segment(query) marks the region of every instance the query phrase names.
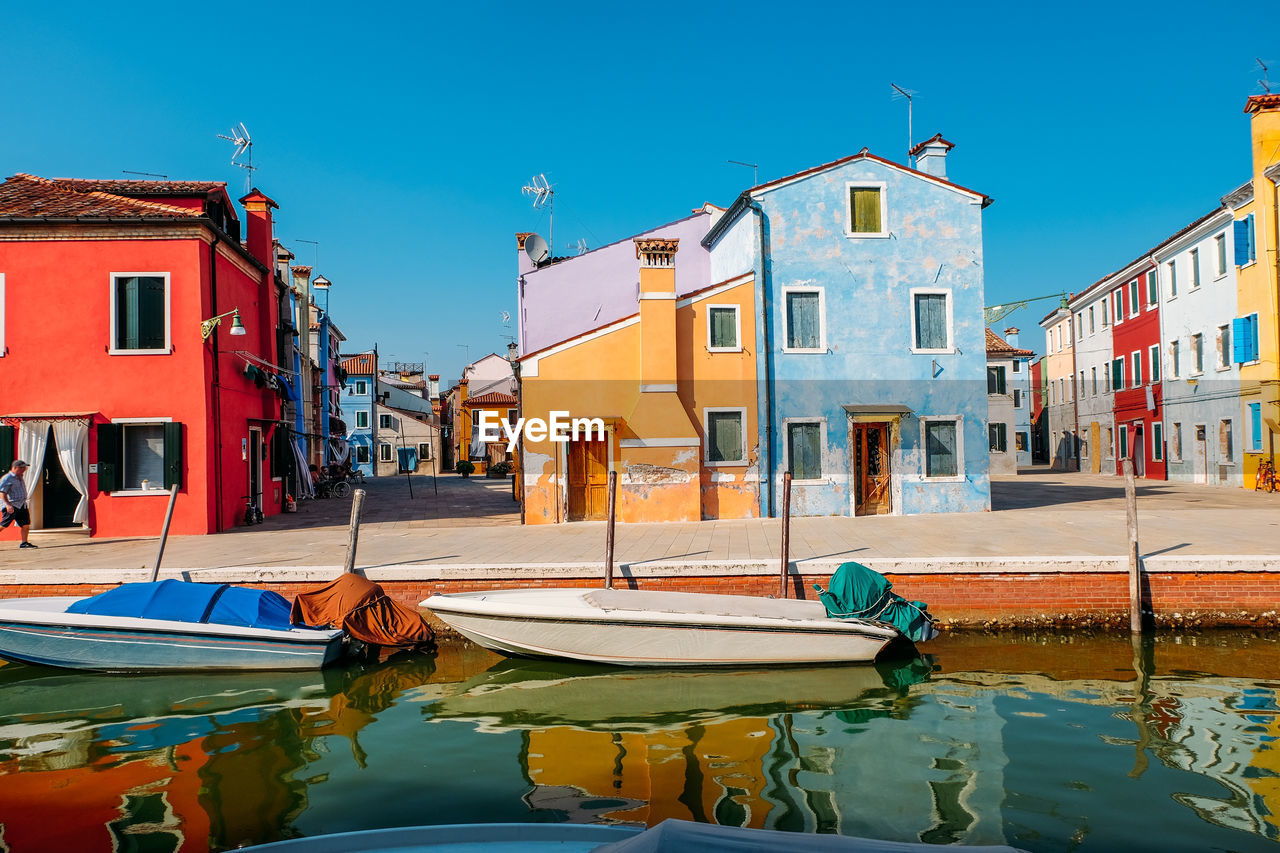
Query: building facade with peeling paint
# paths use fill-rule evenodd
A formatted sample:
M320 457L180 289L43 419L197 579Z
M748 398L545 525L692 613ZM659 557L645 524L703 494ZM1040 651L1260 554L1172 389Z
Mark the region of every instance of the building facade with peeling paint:
M760 514L779 515L784 472L792 473L792 513L804 516L984 511L990 508L982 231L982 212L990 199L946 179L946 159L952 144L938 136L916 146L917 170L863 152L747 190L713 226L702 244L710 251L710 278L715 282L749 275L757 281L755 339L762 481Z

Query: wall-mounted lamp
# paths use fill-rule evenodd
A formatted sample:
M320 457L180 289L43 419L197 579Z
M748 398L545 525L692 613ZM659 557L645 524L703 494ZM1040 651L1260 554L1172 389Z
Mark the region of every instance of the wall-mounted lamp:
M232 323L229 332L232 336L245 336L247 332L240 318L237 308L201 322L201 328L202 340L208 340L214 330L225 317L232 316Z

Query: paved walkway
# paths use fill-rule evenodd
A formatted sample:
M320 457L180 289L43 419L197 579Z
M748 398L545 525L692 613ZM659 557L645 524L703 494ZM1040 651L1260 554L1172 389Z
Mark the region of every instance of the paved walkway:
M968 560L974 566L1005 564L1023 570L1040 563L1114 568L1127 546L1122 484L1114 477L1036 472L994 482L992 513L898 517L793 519L790 552L794 561L866 560L880 566L918 562L942 571L951 561ZM598 567L603 561L605 530L602 522L520 527L510 482L442 475L435 495L429 477L414 477L412 501L404 478L370 479L357 563L367 569L396 569L399 576L499 567ZM1166 561L1210 555L1253 555L1252 568L1280 566L1280 496L1220 487L1146 482L1139 484L1140 539L1144 555ZM298 514L277 516L262 525L211 536L171 537L165 555L165 569L236 568L328 570L344 562L351 499L304 502ZM735 564L742 569L776 564L780 550L780 521L778 519L618 525L615 561L633 571L665 564ZM24 582L32 570L106 573L145 569L155 559L156 539L86 540L80 536L41 536L39 550L17 551L15 542L0 543L0 583Z

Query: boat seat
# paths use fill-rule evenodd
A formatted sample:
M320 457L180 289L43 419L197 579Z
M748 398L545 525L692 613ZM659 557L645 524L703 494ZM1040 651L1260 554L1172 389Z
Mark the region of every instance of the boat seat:
M820 602L733 595L614 589L597 589L583 596L584 602L603 610L639 611L795 619L826 619L826 609Z

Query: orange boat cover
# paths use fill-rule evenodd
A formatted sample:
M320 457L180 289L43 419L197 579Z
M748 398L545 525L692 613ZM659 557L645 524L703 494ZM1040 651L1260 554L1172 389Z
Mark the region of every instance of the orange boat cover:
M419 613L388 597L381 586L357 574L347 573L328 584L311 592L299 594L294 601L291 614L291 623L317 627L340 628L356 639L366 643L387 646L412 646L434 644L434 633Z

